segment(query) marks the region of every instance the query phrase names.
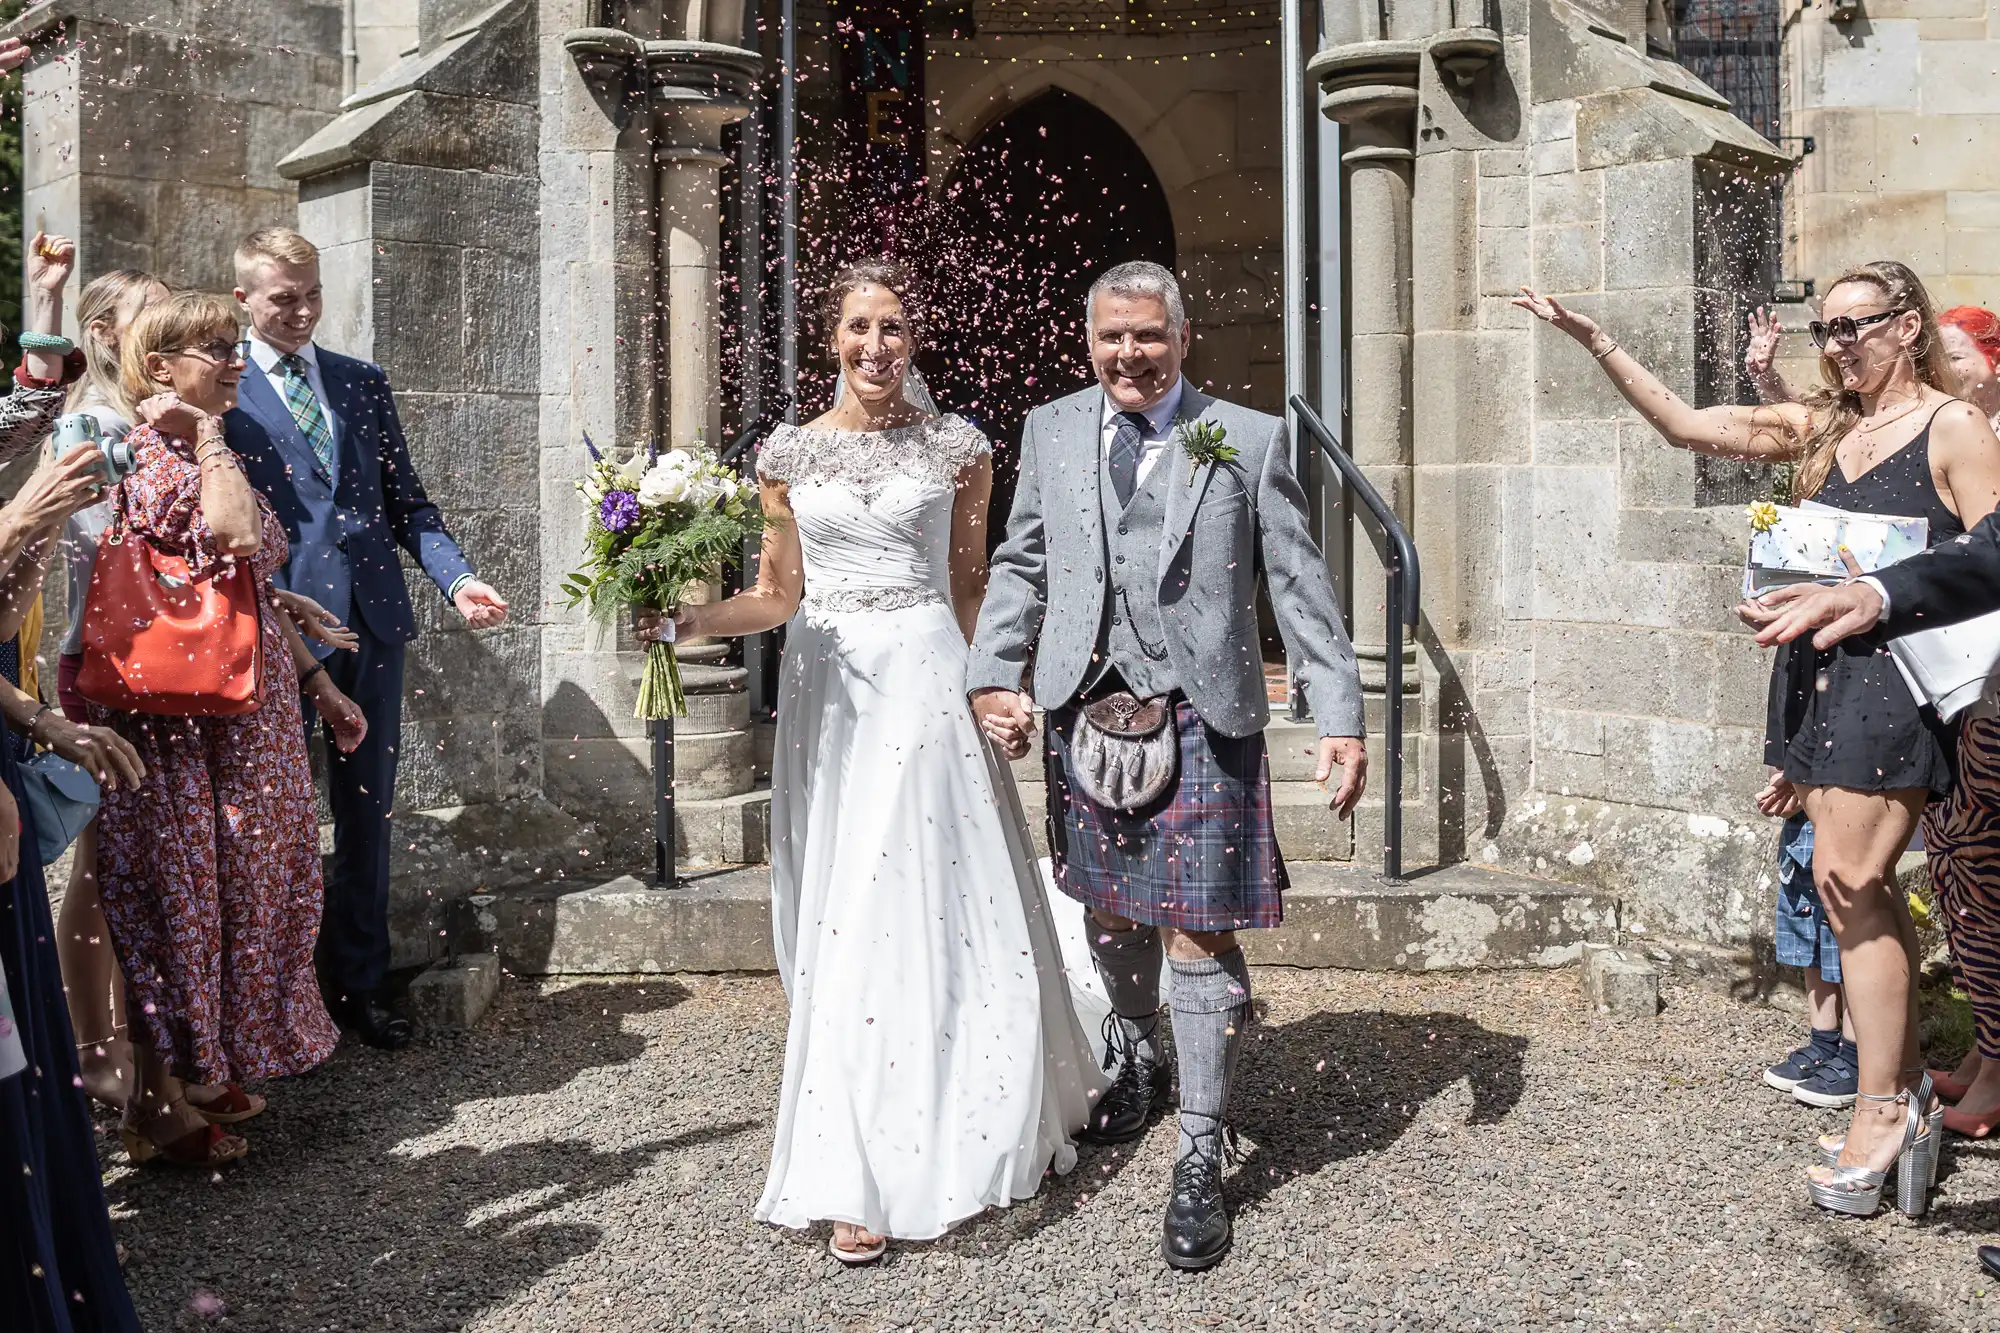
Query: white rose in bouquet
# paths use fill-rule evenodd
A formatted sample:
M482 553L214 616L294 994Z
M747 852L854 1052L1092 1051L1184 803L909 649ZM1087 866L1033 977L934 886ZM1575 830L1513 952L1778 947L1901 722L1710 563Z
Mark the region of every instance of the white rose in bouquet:
M688 498L689 477L683 469L668 466L664 456L637 484L638 501L642 507L655 508Z

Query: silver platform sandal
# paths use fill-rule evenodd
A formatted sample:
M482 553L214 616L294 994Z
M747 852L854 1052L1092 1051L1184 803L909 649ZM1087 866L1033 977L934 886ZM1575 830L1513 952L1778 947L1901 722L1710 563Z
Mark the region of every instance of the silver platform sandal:
M1927 1114L1926 1120L1931 1146L1927 1154L1928 1164L1927 1182L1930 1189L1935 1189L1944 1140L1943 1116L1945 1108L1941 1105ZM1823 1165L1837 1168L1840 1155L1844 1149L1845 1136L1821 1135L1817 1141ZM1920 1106L1927 1105L1933 1096L1932 1075L1926 1069L1917 1090L1916 1102Z
M1830 1211L1861 1217L1872 1216L1880 1207L1885 1182L1893 1171L1897 1179L1897 1207L1909 1216L1921 1216L1927 1207L1930 1176L1930 1158L1935 1150L1936 1138L1928 1132L1928 1119L1911 1089L1892 1096L1860 1093L1862 1099L1878 1102L1901 1102L1906 1106L1905 1127L1896 1157L1889 1170L1878 1171L1856 1166L1834 1166L1827 1181L1809 1177L1809 1193L1814 1204Z

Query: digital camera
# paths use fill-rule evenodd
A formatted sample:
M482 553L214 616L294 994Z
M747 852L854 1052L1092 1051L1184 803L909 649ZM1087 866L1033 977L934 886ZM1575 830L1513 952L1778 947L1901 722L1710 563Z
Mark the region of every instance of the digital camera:
M98 449L109 483L115 484L136 470L136 462L132 445L124 438L107 439L103 434L98 420L90 413L75 413L62 416L57 420L52 438L53 455L60 458L79 445L89 443Z

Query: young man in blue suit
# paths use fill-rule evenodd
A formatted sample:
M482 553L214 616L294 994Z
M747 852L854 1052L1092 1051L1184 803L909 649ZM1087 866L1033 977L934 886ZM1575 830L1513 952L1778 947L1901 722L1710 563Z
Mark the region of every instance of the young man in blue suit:
M322 666L367 715L368 737L352 754L327 746L335 841L319 946L320 980L335 1019L370 1045L393 1050L409 1043L411 1026L380 998L391 956L387 921L391 811L395 788L405 645L416 637L415 618L396 548L407 550L473 629L503 623L509 606L491 587L478 580L413 469L386 375L379 366L320 349L311 341L323 308L316 248L296 232L271 227L249 235L236 251L237 297L253 320L238 407L225 417L229 443L284 525L292 549L278 582L348 621L359 644L347 653L317 647ZM307 703L308 726L318 722Z

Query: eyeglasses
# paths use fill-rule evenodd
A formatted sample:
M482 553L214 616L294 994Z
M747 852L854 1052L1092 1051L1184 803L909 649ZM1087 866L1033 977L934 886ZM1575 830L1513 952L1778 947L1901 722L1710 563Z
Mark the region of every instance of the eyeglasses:
M193 345L180 349L182 353L195 353L218 365L225 365L248 359L241 343L226 339L217 339L208 343Z
M1814 346L1823 349L1832 341L1844 346L1850 345L1858 339L1862 329L1893 318L1906 312L1900 308L1857 319L1841 315L1830 321L1812 321L1808 327Z

